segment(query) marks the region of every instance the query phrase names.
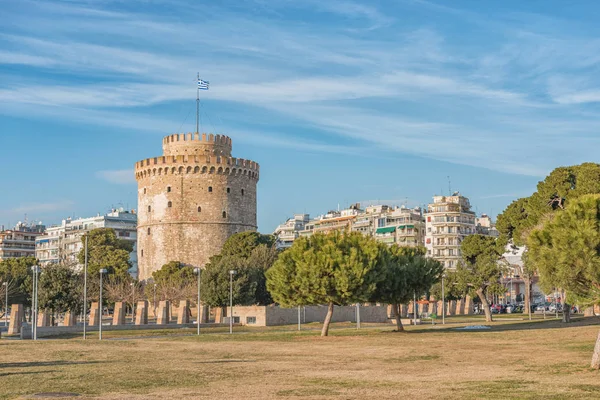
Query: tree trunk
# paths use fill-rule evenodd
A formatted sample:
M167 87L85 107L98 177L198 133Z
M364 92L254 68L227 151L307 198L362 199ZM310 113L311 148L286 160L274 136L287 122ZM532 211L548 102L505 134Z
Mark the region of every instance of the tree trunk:
M399 332L405 331L404 330L401 320L400 304L396 303L394 303L393 305L392 303L392 308L395 314L396 320L396 329Z
M334 309L334 305L333 303L329 303L328 305L328 309L324 322L321 334L322 338L324 336L328 336L329 327L330 325Z
M562 322L565 323L570 323L571 321L571 317L570 312L571 307L569 304L565 303L563 303L563 313Z
M591 363L591 368L596 369L600 369L600 332L599 332L595 346Z
M493 322L493 320L490 308L489 303L483 291L483 289L478 289L476 292L480 300L485 314L486 320L486 322Z
M528 277L524 277L525 285L525 306L530 320L532 319L531 312L531 296L532 282L531 277L527 276Z

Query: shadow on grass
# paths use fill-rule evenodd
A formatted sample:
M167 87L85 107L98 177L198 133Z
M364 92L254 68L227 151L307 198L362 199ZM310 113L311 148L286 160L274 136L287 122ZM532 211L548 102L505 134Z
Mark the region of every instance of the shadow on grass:
M215 360L199 361L195 363L198 364L209 364L228 363L249 363L256 362L256 360L252 360L234 359L223 359L219 360Z
M100 361L73 361L58 360L54 361L48 361L26 362L2 363L0 363L0 369L5 368L25 368L29 367L52 366L77 365L90 364L97 364L102 362Z
M0 373L0 377L4 377L18 375L30 375L37 374L52 373L57 371L55 370L48 370L44 371L30 371L14 372Z
M544 320L530 321L510 324L502 323L502 320L497 320L492 322L478 321L477 325L487 326L491 329L460 329L465 327L463 326L458 327L454 326L451 327L436 325L440 328L432 329L413 329L405 331L410 334L424 334L434 332L446 333L451 332L471 333L492 332L527 330L534 330L557 329L600 325L600 320L596 317L576 317L571 319L571 323L564 323L560 320Z

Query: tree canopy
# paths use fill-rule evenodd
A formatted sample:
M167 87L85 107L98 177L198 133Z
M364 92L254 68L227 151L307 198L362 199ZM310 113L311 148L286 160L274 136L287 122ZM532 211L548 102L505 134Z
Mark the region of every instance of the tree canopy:
M57 313L68 311L77 313L82 309L83 287L81 277L74 269L69 266L58 264L53 264L43 268L42 272L39 276L39 281L38 285L39 295L38 299L40 308L48 308Z
M0 261L0 282L10 282L11 288L9 292L10 296L9 302L15 304L19 303L24 304L31 304L32 278L32 272L31 267L37 264L37 260L33 257L24 257L20 258L13 258Z
M492 317L486 295L490 292L501 292L503 288L499 281L505 270L501 260L501 251L494 237L482 235L469 235L461 242L462 261L457 268L450 279L457 283L455 285L458 291L465 294L469 294L473 297L477 294L483 306L487 321L492 321Z
M222 307L229 304L230 282L229 270L234 270L233 281L233 299L235 305L265 305L273 303L271 297L266 288L266 281L265 272L274 264L278 254L274 246L274 241L272 235L265 235L255 232L243 232L231 236L225 243L220 254L212 257L202 272L201 289L203 302L214 307Z
M126 240L118 239L114 230L110 228L99 228L91 231L87 234L88 238L88 273L92 276L97 276L101 268L107 269L109 275L114 274L123 277L128 276L128 271L131 267L130 259L130 254L133 250L133 242ZM83 264L85 260L85 235L81 238L84 246L78 255L78 259L79 263Z
M267 288L276 302L286 307L302 305L311 305L328 304L328 311L321 335L327 336L334 305L347 305L352 303L369 301L381 280L386 277L382 265L388 262L389 252L385 246L374 239L357 232L346 234L334 232L328 234L316 233L307 238L302 237L296 240L290 248L281 254L271 269L267 270Z
M536 191L530 196L516 200L507 207L503 213L498 216L497 227L501 235L501 244L505 244L512 240L515 245L520 246L525 244L530 232L537 227L545 215L565 208L569 201L588 194L600 194L600 164L592 163L584 163L579 165L555 168L543 181L538 182Z

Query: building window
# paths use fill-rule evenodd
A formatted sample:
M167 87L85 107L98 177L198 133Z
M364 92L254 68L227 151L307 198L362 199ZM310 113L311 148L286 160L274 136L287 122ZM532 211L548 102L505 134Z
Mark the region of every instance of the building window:
M246 324L256 324L256 317L252 316L247 316L246 319Z
M240 322L240 317L238 316L234 316L233 319L233 323L235 323L239 324Z
M201 206L198 206L197 210L200 214L201 210Z
M230 193L230 189L229 186L227 189L227 193Z
M167 186L167 192L171 192L171 186Z
M141 251L141 257L143 257L144 253L143 248Z
M147 190L145 187L143 190L144 195L145 193L146 195Z
M171 208L172 207L172 203L170 200L168 203L168 207Z
M241 194L243 197L244 193L244 189L241 189Z
M148 206L148 212L151 212L151 206Z
M208 192L211 193L212 191L212 186L209 186L208 188Z
M228 217L227 216L226 211L223 211L222 216L224 218Z
M147 228L147 234L150 235L151 233L151 229L149 228Z

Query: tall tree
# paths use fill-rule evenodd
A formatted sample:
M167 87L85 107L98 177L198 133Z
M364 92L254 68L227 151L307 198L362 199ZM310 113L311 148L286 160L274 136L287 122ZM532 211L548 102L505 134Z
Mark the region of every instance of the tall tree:
M501 252L495 238L482 235L470 235L465 238L461 244L461 249L463 260L458 266L455 272L456 285L458 290L473 297L477 295L481 302L486 316L486 321L491 322L493 321L487 296L489 292L501 292L503 288L499 281L506 269L501 260Z
M37 264L37 260L33 257L24 257L20 258L13 258L0 261L0 281L11 281L12 293L10 301L14 304L22 304L31 305L32 278L32 272L31 267Z
M378 283L375 291L371 296L372 301L387 303L391 305L396 318L397 331L404 331L401 320L400 305L411 301L415 295L420 298L422 294L426 294L441 277L443 270L442 264L435 260L425 257L426 250L422 248L392 246L386 249L389 253L387 259L380 264L384 272L384 278Z
M77 314L81 309L82 291L82 280L80 274L69 266L60 264L53 264L43 268L42 272L39 277L39 283L38 285L39 295L38 299L40 308L45 309L50 309L55 313L70 311Z
M93 230L88 233L88 274L91 276L98 276L100 269L107 269L109 275L114 274L118 276L125 277L131 267L130 259L130 254L133 250L133 242L126 240L118 239L113 228L99 228ZM78 255L78 260L82 265L85 259L85 248L84 246ZM81 240L85 244L85 235Z
M387 260L388 250L374 239L358 233L342 234L338 232L327 234L317 233L308 238L298 238L290 248L282 253L273 266L267 272L267 288L276 302L284 306L312 305L327 304L328 308L321 335L327 336L335 305L346 305L358 302L366 302L371 298L381 280L385 278L384 264Z
M255 232L244 232L233 235L227 239L220 254L212 257L203 272L201 287L202 297L207 304L214 307L224 307L229 304L230 279L229 270L237 271L233 276L233 300L236 305L266 305L272 303L272 299L266 288L266 280L265 273L273 264L277 258L278 253L274 246L274 238L270 235L265 235Z

